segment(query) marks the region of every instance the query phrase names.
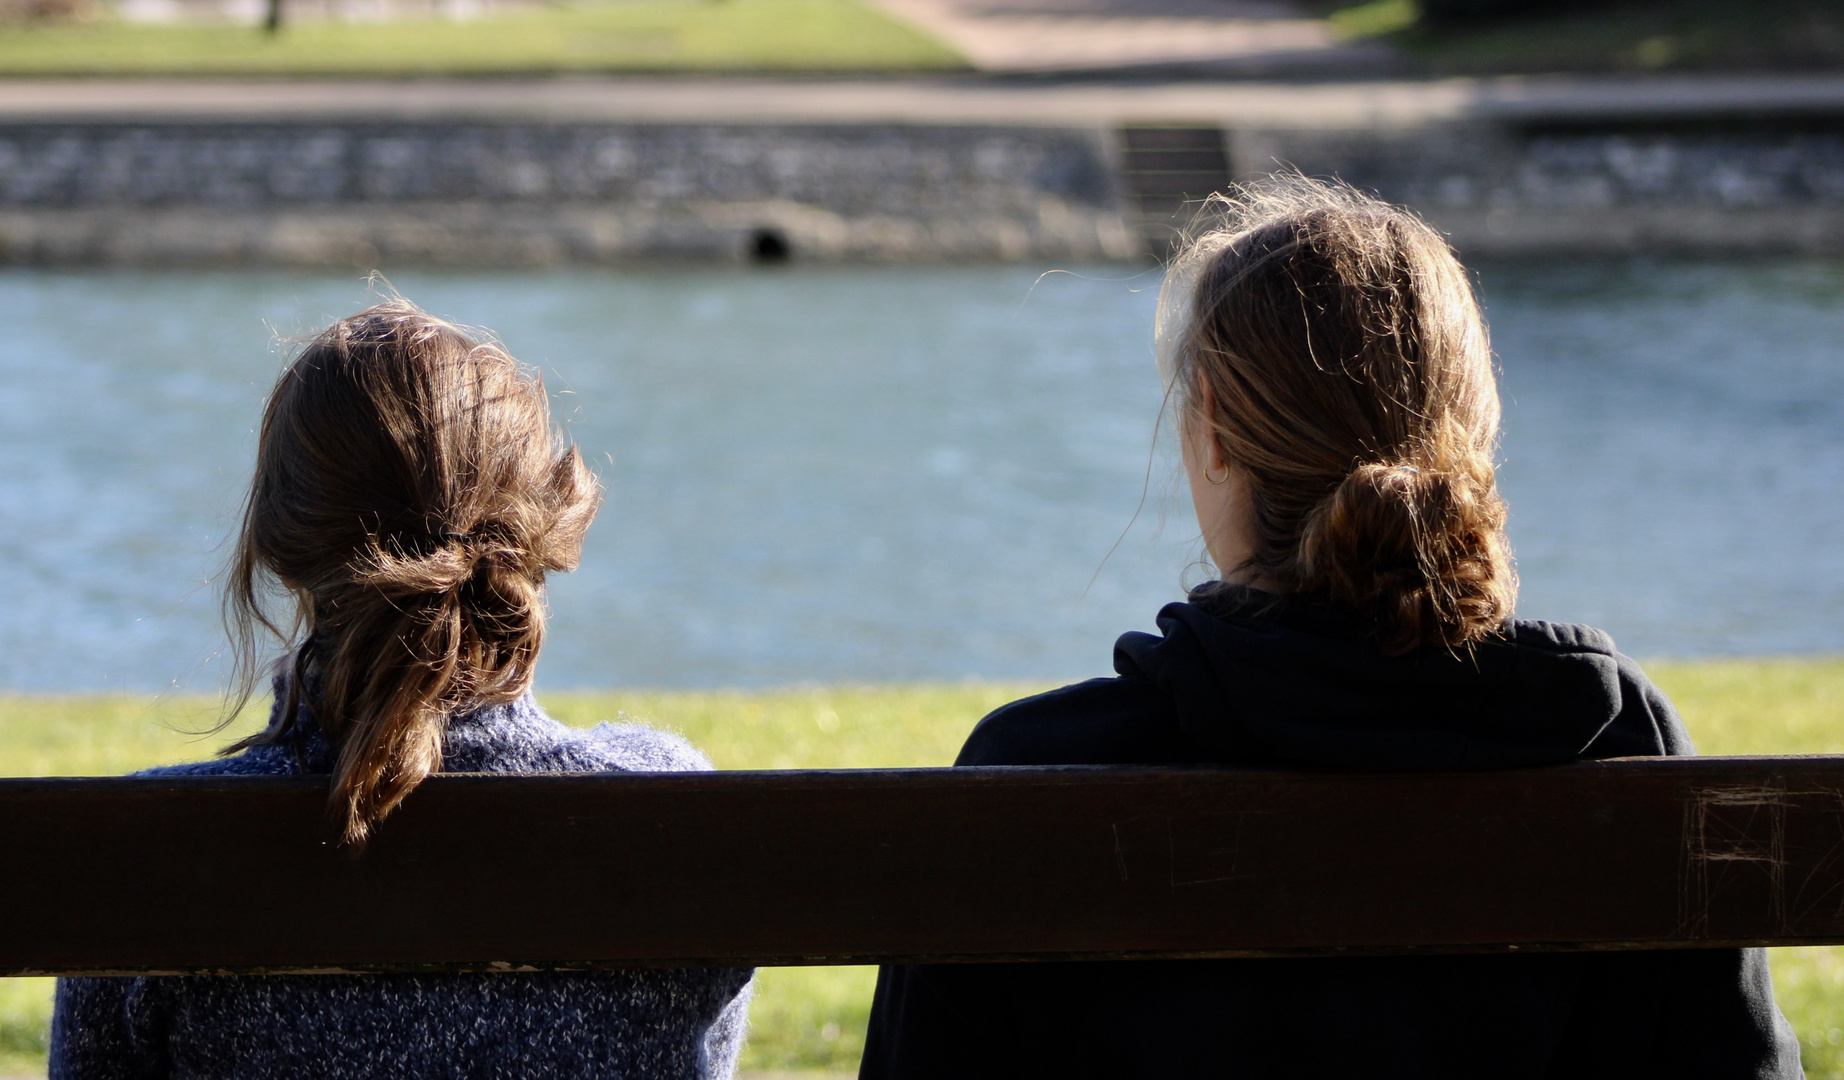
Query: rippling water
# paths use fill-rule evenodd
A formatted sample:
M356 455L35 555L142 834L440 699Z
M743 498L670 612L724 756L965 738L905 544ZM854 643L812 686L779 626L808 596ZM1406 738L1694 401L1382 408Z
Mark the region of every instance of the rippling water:
M497 330L515 355L544 371L559 417L605 479L609 495L578 572L553 579L554 628L540 671L546 686L766 685L806 681L1069 677L1107 672L1110 642L1178 595L1198 547L1169 454L1151 452L1159 395L1148 346L1155 278L1107 268L1044 277L1013 269L865 269L399 276L395 284L427 309ZM1815 263L1691 264L1557 263L1485 267L1481 277L1504 370L1506 486L1529 616L1595 622L1639 655L1842 650L1844 638L1844 267ZM277 341L360 307L367 292L355 275L11 271L0 276L0 569L0 688L67 689L216 685L215 603L210 584L249 464L260 402L286 351Z

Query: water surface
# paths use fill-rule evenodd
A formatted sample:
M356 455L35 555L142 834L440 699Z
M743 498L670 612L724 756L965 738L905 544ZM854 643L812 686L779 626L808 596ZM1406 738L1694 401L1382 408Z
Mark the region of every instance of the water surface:
M397 276L396 285L427 309L497 330L513 353L545 373L558 417L607 483L608 498L578 572L553 579L554 626L540 671L546 686L692 686L976 678L1061 678L1106 673L1113 636L1140 627L1197 577L1195 531L1169 453L1151 451L1159 394L1148 344L1156 280L1127 268L1048 275L1018 269L800 269L768 273L718 270ZM1601 624L1639 655L1837 651L1844 643L1844 270L1829 263L1558 263L1483 268L1483 288L1505 374L1503 477L1524 584L1523 615ZM248 470L259 405L287 350L278 340L360 307L367 291L356 275L9 271L0 281L0 567L10 586L0 613L0 688L39 689L214 687L219 639L211 584Z

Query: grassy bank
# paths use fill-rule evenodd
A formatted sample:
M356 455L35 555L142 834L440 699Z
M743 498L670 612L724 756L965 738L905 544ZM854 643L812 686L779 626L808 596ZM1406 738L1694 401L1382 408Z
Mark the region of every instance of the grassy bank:
M563 694L546 696L545 703L561 720L581 726L624 715L680 730L724 768L861 767L947 764L974 721L993 707L1034 687L975 684L962 686L834 687L765 692ZM1647 665L1676 701L1705 753L1844 753L1844 660L1739 660ZM226 736L189 736L214 720L210 702L193 698L0 696L0 775L86 775L116 773L151 764L203 757ZM874 972L865 968L769 970L762 973L744 1067L753 1071L852 1071L860 1052ZM1844 1078L1844 948L1775 950L1775 979L1782 1007L1800 1033L1811 1078ZM41 1069L50 987L49 980L0 980L0 1075ZM245 730L254 716L244 718L234 730Z
M461 76L598 72L910 72L964 69L960 56L927 35L854 0L575 0L502 13L465 21L423 20L374 23L321 21L288 26L274 36L255 28L215 24L129 24L105 18L93 23L0 27L0 76L434 76Z

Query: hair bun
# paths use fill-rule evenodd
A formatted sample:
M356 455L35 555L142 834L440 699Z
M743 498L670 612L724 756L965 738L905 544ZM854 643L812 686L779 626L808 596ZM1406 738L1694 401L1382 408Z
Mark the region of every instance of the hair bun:
M1374 619L1380 644L1389 654L1398 654L1434 640L1453 647L1501 626L1510 613L1507 585L1511 573L1508 546L1504 536L1505 507L1495 490L1490 466L1475 460L1456 468L1399 463L1366 463L1356 466L1309 515L1301 539L1302 588L1351 606Z

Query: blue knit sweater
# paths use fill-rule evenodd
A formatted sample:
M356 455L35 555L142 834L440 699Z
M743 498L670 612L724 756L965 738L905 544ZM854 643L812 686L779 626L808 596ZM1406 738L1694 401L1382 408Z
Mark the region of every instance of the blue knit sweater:
M206 1080L420 1078L722 1080L732 1075L744 1036L752 972L741 968L483 975L73 978L58 981L49 1070L52 1080L171 1078ZM554 722L528 697L453 718L445 735L444 771L499 772L690 771L711 769L710 763L684 740L640 725L605 724L586 731ZM298 725L299 738L213 761L149 770L149 776L330 773L333 756L311 720Z

